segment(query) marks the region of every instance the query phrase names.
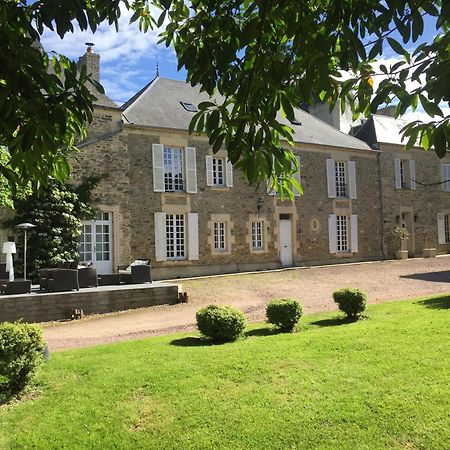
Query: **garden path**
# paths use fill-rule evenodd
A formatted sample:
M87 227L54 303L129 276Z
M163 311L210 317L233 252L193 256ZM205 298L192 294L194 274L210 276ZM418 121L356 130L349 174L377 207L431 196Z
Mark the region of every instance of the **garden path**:
M362 289L368 293L369 303L379 303L385 301L443 293L450 293L450 254L441 257L426 259L416 258L403 261L385 261L304 268L297 268L247 274L238 274L197 278L193 279L175 280L189 296L188 303L169 306L162 306L89 317L73 322L44 324L44 334L51 351L70 348L82 347L194 329L196 311L201 307L211 303L232 305L241 309L250 321L264 321L265 306L270 299L284 297L296 298L300 300L305 313L336 310L331 294L336 289L349 286Z

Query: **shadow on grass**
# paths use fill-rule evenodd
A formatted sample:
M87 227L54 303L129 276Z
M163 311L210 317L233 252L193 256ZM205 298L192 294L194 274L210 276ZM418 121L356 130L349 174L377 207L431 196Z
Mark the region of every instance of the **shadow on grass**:
M170 345L182 347L199 347L217 345L219 345L207 339L202 338L200 337L196 337L191 336L187 337L178 339L175 339L170 342Z
M417 302L417 303L430 309L450 309L450 296L439 296L441 297L436 297L424 300Z
M250 330L246 332L245 331L245 336L248 337L257 336L261 337L262 336L269 336L273 335L280 334L280 331L276 330L275 328L265 327L263 328L259 328Z
M334 318L318 320L319 321L310 322L311 325L315 325L321 327L325 327L338 326L356 322L358 320L356 319L344 317L334 317Z

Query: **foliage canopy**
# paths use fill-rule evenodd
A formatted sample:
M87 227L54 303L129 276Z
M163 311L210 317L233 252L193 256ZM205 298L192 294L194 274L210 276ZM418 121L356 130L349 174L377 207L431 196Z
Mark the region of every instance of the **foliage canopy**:
M274 174L290 173L295 160L290 152L285 150L282 141L292 142L292 128L279 120L282 115L294 121L294 107L304 103L313 103L317 97L333 106L339 101L342 109L350 103L355 116L373 114L382 103L395 103L397 117L420 106L433 118L430 123L412 122L404 128L408 149L418 140L425 149L434 148L439 158L444 156L450 144L450 119L440 108L450 103L450 37L449 30L450 2L439 0L312 0L255 1L169 0L106 0L65 2L62 10L59 0L43 0L27 5L25 0L9 0L0 8L0 59L0 144L7 145L11 154L10 167L0 166L0 170L12 181L21 182L28 179L42 183L49 172L61 179L68 173L67 156L74 147L74 133L83 136L92 114L92 95L84 88L89 77L83 72L77 76L74 64L62 56L53 59L55 74L48 73L49 58L30 43L43 32L44 26L56 30L61 37L73 29L73 20L83 29L95 30L102 21L117 25L121 5L136 11L130 21L138 21L142 30L163 26L160 41L175 48L179 68L186 68L188 81L213 96L219 94L223 101L202 103L189 131L206 132L214 151L225 143L231 161L243 170L250 182L255 183ZM389 49L396 53L400 60L389 67L381 65L377 72L373 62ZM437 23L434 39L424 40L424 21L429 16ZM273 177L282 190L289 192L291 179ZM374 90L374 79L379 76L384 78Z

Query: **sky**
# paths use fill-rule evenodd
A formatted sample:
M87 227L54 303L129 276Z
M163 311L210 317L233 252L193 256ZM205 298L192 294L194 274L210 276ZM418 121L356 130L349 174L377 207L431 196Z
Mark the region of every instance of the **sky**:
M86 52L86 41L95 43L94 51L100 55L100 80L103 85L108 96L119 105L125 102L156 76L156 65L159 64L159 74L163 77L181 80L185 80L185 71L178 72L176 56L172 48L166 48L164 44L157 44L159 34L161 30L150 30L145 34L139 31L137 22L131 25L128 23L132 13L123 8L119 23L119 32L116 32L115 27L104 24L100 26L95 34L89 31L81 32L75 23L73 33L68 33L62 40L56 33L49 30L45 30L41 40L46 52L55 51L76 60ZM388 66L398 61L398 56L385 44L385 52L377 65L384 64ZM432 39L436 32L431 20L426 20L424 40ZM422 111L418 110L414 113L409 113L408 118L429 119ZM375 87L381 81L380 77L375 77ZM445 108L445 113L450 114L449 108ZM399 36L392 35L399 40Z

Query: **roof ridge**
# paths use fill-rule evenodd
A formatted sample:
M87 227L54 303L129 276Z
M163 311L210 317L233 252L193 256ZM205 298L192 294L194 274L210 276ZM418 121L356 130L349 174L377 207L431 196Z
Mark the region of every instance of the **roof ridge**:
M159 76L154 78L149 82L128 100L120 107L121 110L125 112L126 109L130 106L137 101L140 96L145 93L146 90L156 81L162 77L159 77Z

